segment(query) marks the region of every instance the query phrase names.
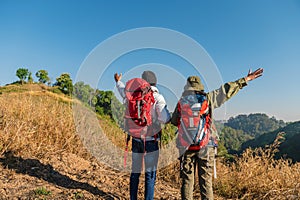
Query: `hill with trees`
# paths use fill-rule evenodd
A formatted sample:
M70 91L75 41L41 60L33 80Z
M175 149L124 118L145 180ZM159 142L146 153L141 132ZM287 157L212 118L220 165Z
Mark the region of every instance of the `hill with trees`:
M226 150L227 151L222 153L225 154L234 154L240 151L242 143L252 139L254 138L248 134L247 134L242 130L233 129L233 128L227 126L223 126L219 131L220 139L220 144L218 145L224 146L224 147Z
M129 193L129 171L120 171L107 165L107 161L123 160L123 156L116 157L112 154L107 154L115 145L124 150L124 133L114 118L114 109L122 111L122 104L117 100L112 91L102 91L93 89L84 83L64 84L70 88L66 89L63 84L48 86L43 83L27 83L26 78L21 82L0 87L0 199L128 199ZM277 141L266 148L247 149L239 156L233 156L233 162L218 156L216 164L218 178L214 180L215 199L300 199L300 163L291 163L283 158L275 160L272 156L276 153ZM171 154L175 161L163 167L159 168L155 190L155 199L180 199L180 168L177 154ZM237 141L247 140L249 136L254 137L243 130L220 125L221 135L224 139L224 145L229 145L231 149L238 149ZM175 142L175 127L167 125L164 129L161 153L165 153L164 149ZM282 131L295 133L295 129L299 129L299 124L295 123L273 132ZM198 180L196 180L194 199L200 199ZM144 185L140 183L139 198L143 198ZM289 138L295 142L299 134L290 134ZM102 133L95 131L94 126L101 126ZM99 149L106 154L102 157L98 157ZM78 115L74 116L74 108L79 110ZM60 81L71 81L64 76ZM72 87L72 95L68 92ZM94 116L94 121L89 117Z
M268 132L273 131L281 127L283 127L287 124L282 120L278 120L274 117L270 117L265 114L261 113L254 113L256 114L243 115L239 115L235 117L232 117L223 125L233 128L233 129L242 130L247 134L253 137L257 137L258 136Z
M265 114L259 113L253 113L255 114L243 115L239 115L235 117L231 117L227 122L223 123L217 121L216 124L220 137L220 145L222 150L223 146L227 151L222 154L234 154L242 151L242 144L259 136L269 132L274 131L281 127L283 127L287 124L281 120L278 120L273 117L270 117Z
M243 143L242 148L244 150L250 147L253 148L264 147L265 145L269 145L273 143L278 133L282 132L285 133L283 137L284 140L279 147L279 151L276 155L277 159L279 157L283 157L290 158L294 161L300 161L300 146L298 142L300 138L300 121L292 123L291 123L284 127L268 133L262 135L252 140L246 141L248 142Z

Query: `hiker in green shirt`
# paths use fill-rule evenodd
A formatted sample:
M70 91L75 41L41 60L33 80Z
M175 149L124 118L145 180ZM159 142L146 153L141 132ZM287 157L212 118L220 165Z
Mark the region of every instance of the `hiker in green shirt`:
M180 176L182 181L181 192L181 199L185 200L189 200L193 199L194 178L195 168L197 165L198 169L198 174L201 198L203 200L213 200L213 195L212 180L214 168L215 151L214 147L214 135L211 126L213 110L219 107L229 99L235 95L241 89L246 86L248 82L262 76L263 70L264 69L260 68L253 72L249 71L247 76L236 81L226 83L219 88L211 92L205 93L203 84L198 76L191 76L187 78L187 82L184 88L184 92L175 109L172 116L171 123L178 127L177 144L177 148L179 149L180 157ZM190 101L192 99L196 99L196 101L202 103L201 112L203 113L197 116L202 116L202 120L203 128L201 129L199 124L197 131L197 141L203 141L198 143L194 143L190 136L186 136L190 126L194 125L194 119L192 114L190 118L184 119L186 105L182 105L186 102ZM194 112L191 106L190 108L191 112ZM200 102L199 98L203 98ZM202 105L206 105L207 109Z

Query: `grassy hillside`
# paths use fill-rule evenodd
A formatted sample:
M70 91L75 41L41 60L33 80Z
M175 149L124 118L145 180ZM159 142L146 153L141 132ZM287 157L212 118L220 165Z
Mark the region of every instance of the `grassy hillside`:
M95 116L94 112L77 101L62 94L53 93L51 87L35 84L18 85L12 85L0 88L0 199L99 199L128 199L129 173L118 171L103 164L107 161L101 159L115 159L106 155L100 155L93 151L101 149L101 153L105 152L105 148L112 148L112 144L124 148L124 133L107 117L97 116L89 121L90 116ZM178 189L174 189L166 183L162 184L158 182L156 192L159 198L167 199L178 194ZM100 124L103 133L108 133L103 140L103 135L94 133L94 123ZM74 116L74 109L80 109L81 113ZM139 197L143 196L143 186L141 185ZM110 145L105 144L104 141L111 141ZM162 192L165 188L169 188L168 192ZM79 128L87 128L83 132ZM123 161L123 156L117 157Z
M22 155L29 155L41 157L45 154L54 153L61 151L67 151L78 154L86 154L83 149L79 139L74 133L74 126L72 123L71 106L72 100L66 97L43 91L29 91L21 93L17 92L1 94L0 98L1 128L1 144L0 152L12 151L17 154L22 153Z
M112 160L123 159L124 139L124 133L107 117L97 116L92 110L80 105L81 103L61 94L50 92L54 88L43 87L39 85L26 85L14 87L1 87L0 102L0 199L128 199L129 191L129 173L111 168L105 164ZM248 150L240 157L236 157L233 162L229 163L221 158L217 159L217 172L218 178L214 180L215 199L300 199L300 163L292 164L285 160L274 160L272 156L276 150L276 144L266 149ZM180 184L179 171L180 167L176 157L174 162L159 170L155 192L155 199L180 199ZM120 147L122 155L116 158L111 154L103 155L103 153L114 148L111 144ZM161 158L177 156L166 154L164 147L161 151ZM139 197L143 198L144 185L140 183ZM196 186L194 198L199 198L199 188ZM74 108L77 112L74 116ZM98 129L100 123L102 129ZM162 166L161 160L158 165Z

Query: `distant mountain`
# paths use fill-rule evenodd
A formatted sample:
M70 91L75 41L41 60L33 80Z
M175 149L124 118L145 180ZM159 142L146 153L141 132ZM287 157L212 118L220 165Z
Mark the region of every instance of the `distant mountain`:
M219 145L224 147L228 153L233 154L237 153L237 152L241 151L242 144L259 136L265 133L276 130L279 128L283 127L287 124L281 120L278 120L273 117L270 117L265 114L260 113L251 114L247 115L245 114L239 115L235 117L231 117L228 121L224 122L220 121L216 121L215 123L220 136L220 141Z
M258 137L258 136L268 132L273 131L279 128L286 126L285 122L281 120L277 120L275 117L271 117L271 118L265 114L261 113L254 113L256 114L243 115L239 115L236 117L232 117L223 125L233 128L233 129L242 130L247 134L248 134L253 137Z
M276 137L279 132L284 132L285 134L284 138L285 138L284 142L280 145L279 149L279 153L275 156L280 157L285 157L290 158L294 161L300 161L300 147L299 143L300 139L300 121L296 121L298 122L291 123L284 127L268 133L262 135L252 140L250 140L242 144L242 148L243 150L250 147L253 148L259 147L263 147L266 145L273 143Z

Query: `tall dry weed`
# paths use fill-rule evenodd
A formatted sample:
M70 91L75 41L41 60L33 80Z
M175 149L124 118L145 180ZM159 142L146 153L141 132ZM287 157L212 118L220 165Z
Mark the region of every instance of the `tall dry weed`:
M217 194L228 199L300 199L300 164L298 163L294 164L289 160L280 159L275 161L274 155L277 151L282 136L280 133L279 135L273 144L264 148L258 148L254 150L248 149L243 153L241 157L236 158L234 163L229 163L223 162L218 163L218 178L215 182L214 188Z
M300 163L293 163L289 160L280 159L278 160L274 159L274 155L278 150L279 145L282 138L282 134L279 134L273 144L264 148L252 149L248 149L240 156L235 158L234 162L230 162L218 157L216 164L217 168L217 179L214 179L214 191L216 199L252 199L250 200L273 199L279 200L286 199L291 199L296 200L300 199ZM179 161L160 170L159 169L158 178L171 183L180 189ZM197 178L196 179L194 190L194 197L199 199L199 184Z
M28 155L33 156L42 157L48 154L55 154L62 151L66 151L82 155L87 153L83 149L79 138L75 133L75 128L72 115L72 107L70 101L58 100L52 96L42 93L9 93L0 95L0 112L2 116L1 118L0 135L0 152L1 154L6 151L12 151L16 154Z

